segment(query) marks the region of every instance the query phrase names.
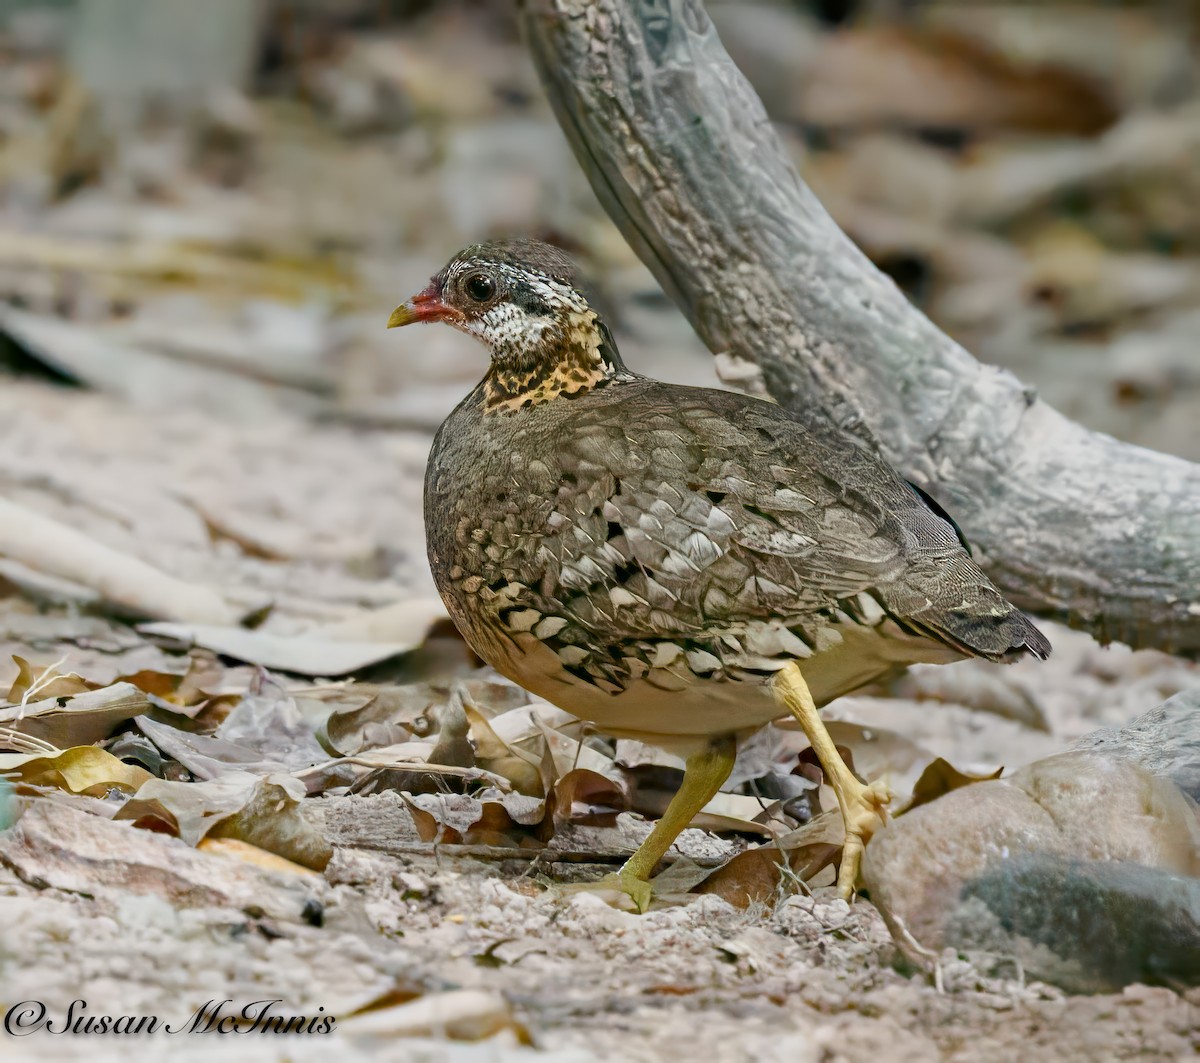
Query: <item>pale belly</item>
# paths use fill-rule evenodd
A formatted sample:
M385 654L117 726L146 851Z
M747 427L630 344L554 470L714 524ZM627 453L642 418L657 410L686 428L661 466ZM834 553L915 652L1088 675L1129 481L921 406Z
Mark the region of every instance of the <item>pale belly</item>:
M619 738L632 738L675 751L701 745L711 736L755 731L780 715L783 710L776 703L769 680L759 682L717 681L671 674L633 680L618 693L610 693L562 671L556 655L531 636L515 636L522 654L494 665L505 675L536 695L597 726L604 734Z
M594 723L599 731L616 738L632 738L684 755L705 745L711 737L729 734L748 735L787 712L775 696L771 676L751 681L696 676L680 663L632 680L615 694L563 671L557 655L529 633L506 634L510 652L483 655L499 671L531 692L579 718ZM892 632L885 636L878 628L856 628L845 631L827 650L808 659L796 660L818 706L885 676L895 674L916 660L942 664L962 657L947 647Z

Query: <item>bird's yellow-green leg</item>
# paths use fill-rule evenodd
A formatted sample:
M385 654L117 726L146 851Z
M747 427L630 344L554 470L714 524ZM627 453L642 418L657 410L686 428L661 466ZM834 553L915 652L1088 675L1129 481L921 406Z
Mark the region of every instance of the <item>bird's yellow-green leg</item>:
M878 825L887 819L886 807L892 799L891 791L880 781L867 785L860 782L845 764L819 715L811 694L798 666L793 662L775 675L774 686L776 696L782 706L796 718L808 738L825 774L826 779L836 794L844 821L846 837L838 879L839 895L848 900L852 897L866 843Z
M736 754L736 744L733 736L721 736L713 739L707 747L687 758L682 783L664 813L651 832L619 871L596 882L568 888L591 890L619 890L631 898L640 913L649 907L653 891L650 879L655 868L679 835L719 790L732 771Z

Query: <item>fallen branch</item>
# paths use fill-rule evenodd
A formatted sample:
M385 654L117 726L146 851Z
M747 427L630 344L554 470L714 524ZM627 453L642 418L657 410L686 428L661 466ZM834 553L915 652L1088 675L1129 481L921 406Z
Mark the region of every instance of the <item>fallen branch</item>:
M529 861L542 860L548 865L559 863L584 864L622 864L629 858L629 851L624 849L604 850L585 850L538 848L524 848L475 844L449 844L433 842L387 841L355 841L353 848L381 852L391 855L439 858L470 859L485 861ZM701 868L717 868L728 862L729 856L693 856L687 857L667 856L663 865L669 867L679 859L685 859Z
M521 17L537 67L556 113L601 202L715 355L726 381L767 393L802 416L832 419L876 438L890 461L937 496L961 523L989 574L1022 607L1088 631L1097 638L1198 656L1200 640L1200 466L1095 434L1063 418L1009 373L981 365L928 320L841 232L797 174L753 90L726 53L699 0L644 4L621 0L522 0Z

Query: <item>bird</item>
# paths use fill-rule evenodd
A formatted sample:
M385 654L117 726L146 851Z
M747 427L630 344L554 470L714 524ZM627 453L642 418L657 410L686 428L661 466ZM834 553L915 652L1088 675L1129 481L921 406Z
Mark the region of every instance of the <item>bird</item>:
M772 402L740 393L661 382L627 369L571 258L558 248L529 238L474 244L455 254L426 287L393 311L387 327L440 321L479 340L491 354L483 377L439 427L431 447L424 488L424 513L430 571L450 616L474 653L504 676L612 737L638 739L684 758L684 777L661 818L619 871L598 884L620 890L643 912L653 897L652 875L678 836L730 776L739 744L773 720L792 714L803 729L838 800L847 835L836 886L843 897L853 896L864 846L886 816L892 795L883 781L864 783L843 761L817 711L835 698L917 663L944 663L974 657L1001 662L1049 655L1049 640L986 578L941 507L889 465L872 442L821 417L802 417Z

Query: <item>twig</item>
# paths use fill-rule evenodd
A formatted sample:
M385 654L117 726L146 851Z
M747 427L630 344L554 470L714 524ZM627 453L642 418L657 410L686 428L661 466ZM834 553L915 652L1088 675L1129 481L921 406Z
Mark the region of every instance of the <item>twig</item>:
M68 660L70 654L65 654L45 668L28 687L22 696L19 705L19 711L15 719L17 723L21 722L24 718L25 711L33 695L45 689L58 676L57 669Z
M13 751L24 753L34 753L52 757L59 755L63 751L52 744L40 738L22 733L6 726L0 726L0 745L4 745Z

